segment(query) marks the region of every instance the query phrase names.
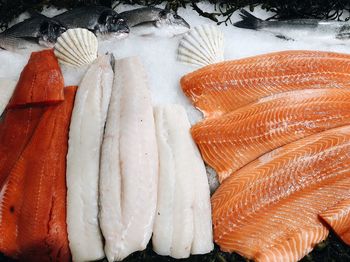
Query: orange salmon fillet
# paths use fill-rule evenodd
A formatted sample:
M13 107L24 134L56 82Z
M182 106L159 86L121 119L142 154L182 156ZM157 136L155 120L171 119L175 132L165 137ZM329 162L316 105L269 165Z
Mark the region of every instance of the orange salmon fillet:
M203 112L205 117L211 117L221 115L256 101L260 98L287 91L304 89L333 88L348 88L350 85L350 55L337 53L316 51L281 51L242 59L223 62L207 66L186 75L182 77L180 83L184 93L188 96L196 108Z
M66 157L68 146L68 134L70 119L77 87L67 87L64 92L65 98L64 102L49 107L42 117L30 141L12 169L7 181L0 192L0 251L10 257L17 258L21 261L70 261L71 258L68 243L66 220Z
M328 223L331 227L346 244L350 245L350 199L345 199L341 201L335 205L337 206L332 207L321 214L320 215L321 218Z
M50 49L32 53L28 62L21 74L13 95L9 103L8 108L18 107L32 105L48 105L63 101L64 99L64 93L63 89L64 85L64 81L61 70L59 66L58 61L54 53L53 49Z
M194 140L197 144L206 163L215 169L221 182L243 166L254 160L258 157L276 148L310 135L332 128L345 125L350 123L350 90L342 89L310 89L286 92L261 99L257 102L229 113L220 117L207 119L193 126L191 132Z
M236 172L224 181L212 197L212 210L214 233L214 239L223 251L236 252L251 259L258 261L297 261L311 251L315 245L326 238L328 234L328 229L318 216L336 205L344 199L350 199L350 126L343 126L306 137L279 148L257 159Z
M30 139L47 107L39 107L38 104L49 104L53 101L59 102L64 100L63 92L64 88L63 77L56 58L51 50L45 50L44 51L32 53L31 57L22 72L11 100L12 106L16 108L7 109L3 114L0 124L0 190L11 170Z

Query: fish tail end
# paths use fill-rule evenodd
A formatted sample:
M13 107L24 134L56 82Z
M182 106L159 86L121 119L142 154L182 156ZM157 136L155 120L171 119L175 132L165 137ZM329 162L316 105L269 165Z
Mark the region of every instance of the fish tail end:
M242 20L235 23L234 22L234 26L241 28L250 29L256 30L260 28L262 24L263 20L260 19L256 17L247 11L241 8L240 13L241 11L240 16L242 19Z

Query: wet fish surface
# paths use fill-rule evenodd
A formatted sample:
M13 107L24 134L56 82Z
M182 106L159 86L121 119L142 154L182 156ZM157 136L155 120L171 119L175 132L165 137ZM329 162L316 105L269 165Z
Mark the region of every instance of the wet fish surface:
M50 18L40 14L34 16L14 25L6 30L0 34L0 48L12 51L20 50L21 49L26 49L38 44L47 47L53 47L57 39L62 33L66 31L66 27L57 20Z
M151 96L145 69L138 57L128 57L115 61L115 75L103 142L101 156L101 164L99 185L100 199L100 208L99 219L101 228L105 241L105 251L108 261L121 261L133 252L145 249L151 238L157 202L158 166L158 154Z
M125 37L129 32L128 26L122 17L118 16L120 15L112 9L107 7L101 6L86 6L88 7L83 7L72 9L54 17L56 19L69 28L85 28L93 32L97 35L104 35L111 34L118 38Z
M234 24L236 27L270 32L276 35L277 37L288 40L293 40L302 39L306 37L313 36L319 37L339 39L343 40L346 39L350 39L350 21L317 20L319 19L303 19L281 20L276 21L270 20L267 21L260 19L243 9L240 15L242 20L235 23Z
M183 91L189 98L196 108L203 112L205 117L212 117L219 116L254 102L263 97L288 91L307 89L334 88L349 88L350 80L350 73L348 69L350 66L350 54L316 51L290 50L288 51L275 52L241 59L222 62L214 64L201 68L182 77L180 83Z
M216 170L220 181L221 182L233 173L258 157L278 147L302 138L328 129L350 124L350 89L307 89L281 93L261 99L257 102L228 113L220 117L208 119L198 123L192 127L191 132L194 139L201 151L202 156L205 161Z
M170 37L187 32L190 29L190 25L180 16L171 10L167 10L159 8L153 7L144 7L140 8L131 10L120 13L120 15L127 23L130 28L131 32L138 35L149 36L159 36Z
M329 211L330 217L334 218L332 224L338 224L342 232L348 232L350 224L340 216L333 216L341 211L348 212L350 195L350 165L350 126L345 126L325 131L299 140L279 148L257 159L233 174L223 182L212 198L214 237L215 242L220 246L221 250L231 252L235 251L248 258L257 261L298 261L312 250L315 245L325 239L329 233L329 229L319 216Z
M158 197L156 214L153 232L152 243L153 249L157 254L170 256L176 258L186 258L193 254L202 254L209 253L213 248L210 197L209 187L205 167L198 150L192 139L189 131L190 125L185 109L179 105L168 105L166 106L159 106L154 109L159 156L159 170Z

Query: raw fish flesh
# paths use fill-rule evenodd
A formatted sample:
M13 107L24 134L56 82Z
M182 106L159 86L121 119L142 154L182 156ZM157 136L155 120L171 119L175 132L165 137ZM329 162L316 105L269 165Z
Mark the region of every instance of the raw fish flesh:
M350 55L337 53L314 51L282 51L236 60L229 61L210 65L188 74L181 78L181 85L184 92L198 109L202 111L205 117L211 117L221 115L256 101L260 98L287 91L304 89L333 88L348 88L350 85Z
M51 51L33 52L27 64L24 68L11 99L13 106L21 105L20 108L8 109L2 114L2 119L0 123L0 190L11 170L21 154L31 137L47 107L38 107L34 106L35 102L39 102L42 104L49 104L51 100L63 101L64 98L63 93L64 87L63 78L57 60ZM4 91L2 98L8 97L10 91ZM28 93L37 94L34 96L28 95ZM47 71L42 69L46 67Z
M100 225L105 241L105 251L108 261L119 261L136 251L145 249L151 237L157 200L158 157L153 112L152 104L145 71L139 59L135 57L131 57L116 61L115 68L115 76L111 100L109 108L102 149L100 182L99 186L100 196Z
M0 116L1 116L5 109L9 101L10 100L16 86L16 81L10 79L0 78Z
M98 188L100 161L100 151L108 106L110 98L113 80L113 72L110 64L108 54L98 58L88 69L79 86L76 97L70 126L69 137L69 143L67 159L67 219L69 243L72 255L74 261L88 261L102 259L104 256L102 237L98 221Z
M64 101L64 90L63 92L64 81L61 70L59 66L58 61L52 49L32 53L28 63L25 67L22 72L14 93L9 103L8 108L12 108L31 105L49 105Z
M325 239L328 234L328 229L318 216L328 210L332 210L341 201L350 199L350 125L328 130L299 140L279 148L257 159L233 174L223 182L212 198L214 239L223 251L236 252L250 259L258 261L297 261L311 251L315 245ZM345 208L340 208L345 212ZM334 217L335 222L338 218Z
M190 135L190 124L184 108L178 105L170 105L155 108L155 115L159 157L159 164L160 170L158 188L158 200L152 241L154 251L161 255L167 255L176 258L186 258L193 254L202 254L209 253L213 248L210 197L210 192L205 167L198 150Z
M13 167L6 183L0 191L0 251L13 258L17 258L21 261L55 261L59 262L70 261L70 253L68 243L66 220L66 196L65 173L66 157L68 141L68 129L76 91L76 87L68 87L65 91L65 101L56 106L49 106L43 115L30 141Z
M309 89L286 92L263 98L257 102L241 108L220 117L207 119L195 125L191 130L193 138L199 147L204 160L209 165L215 169L221 182L235 171L264 154L274 149L309 135L313 134L336 127L350 124L350 89Z
M331 226L331 227L346 244L350 245L350 198L342 200L333 207L320 214L320 217L327 223Z

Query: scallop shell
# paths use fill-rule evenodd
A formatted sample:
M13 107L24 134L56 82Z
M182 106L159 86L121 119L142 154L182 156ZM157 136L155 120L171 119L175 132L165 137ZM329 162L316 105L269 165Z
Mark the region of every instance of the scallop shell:
M186 34L180 42L178 49L178 60L184 63L189 64L195 66L204 66L222 61L224 60L224 36L222 32L216 26L212 25L204 25L193 28L189 33Z
M65 32L58 38L54 48L54 52L60 62L66 64L77 67L88 64L92 63L97 57L98 45L98 41L96 37L93 33L86 29L77 28L75 29L69 29Z

